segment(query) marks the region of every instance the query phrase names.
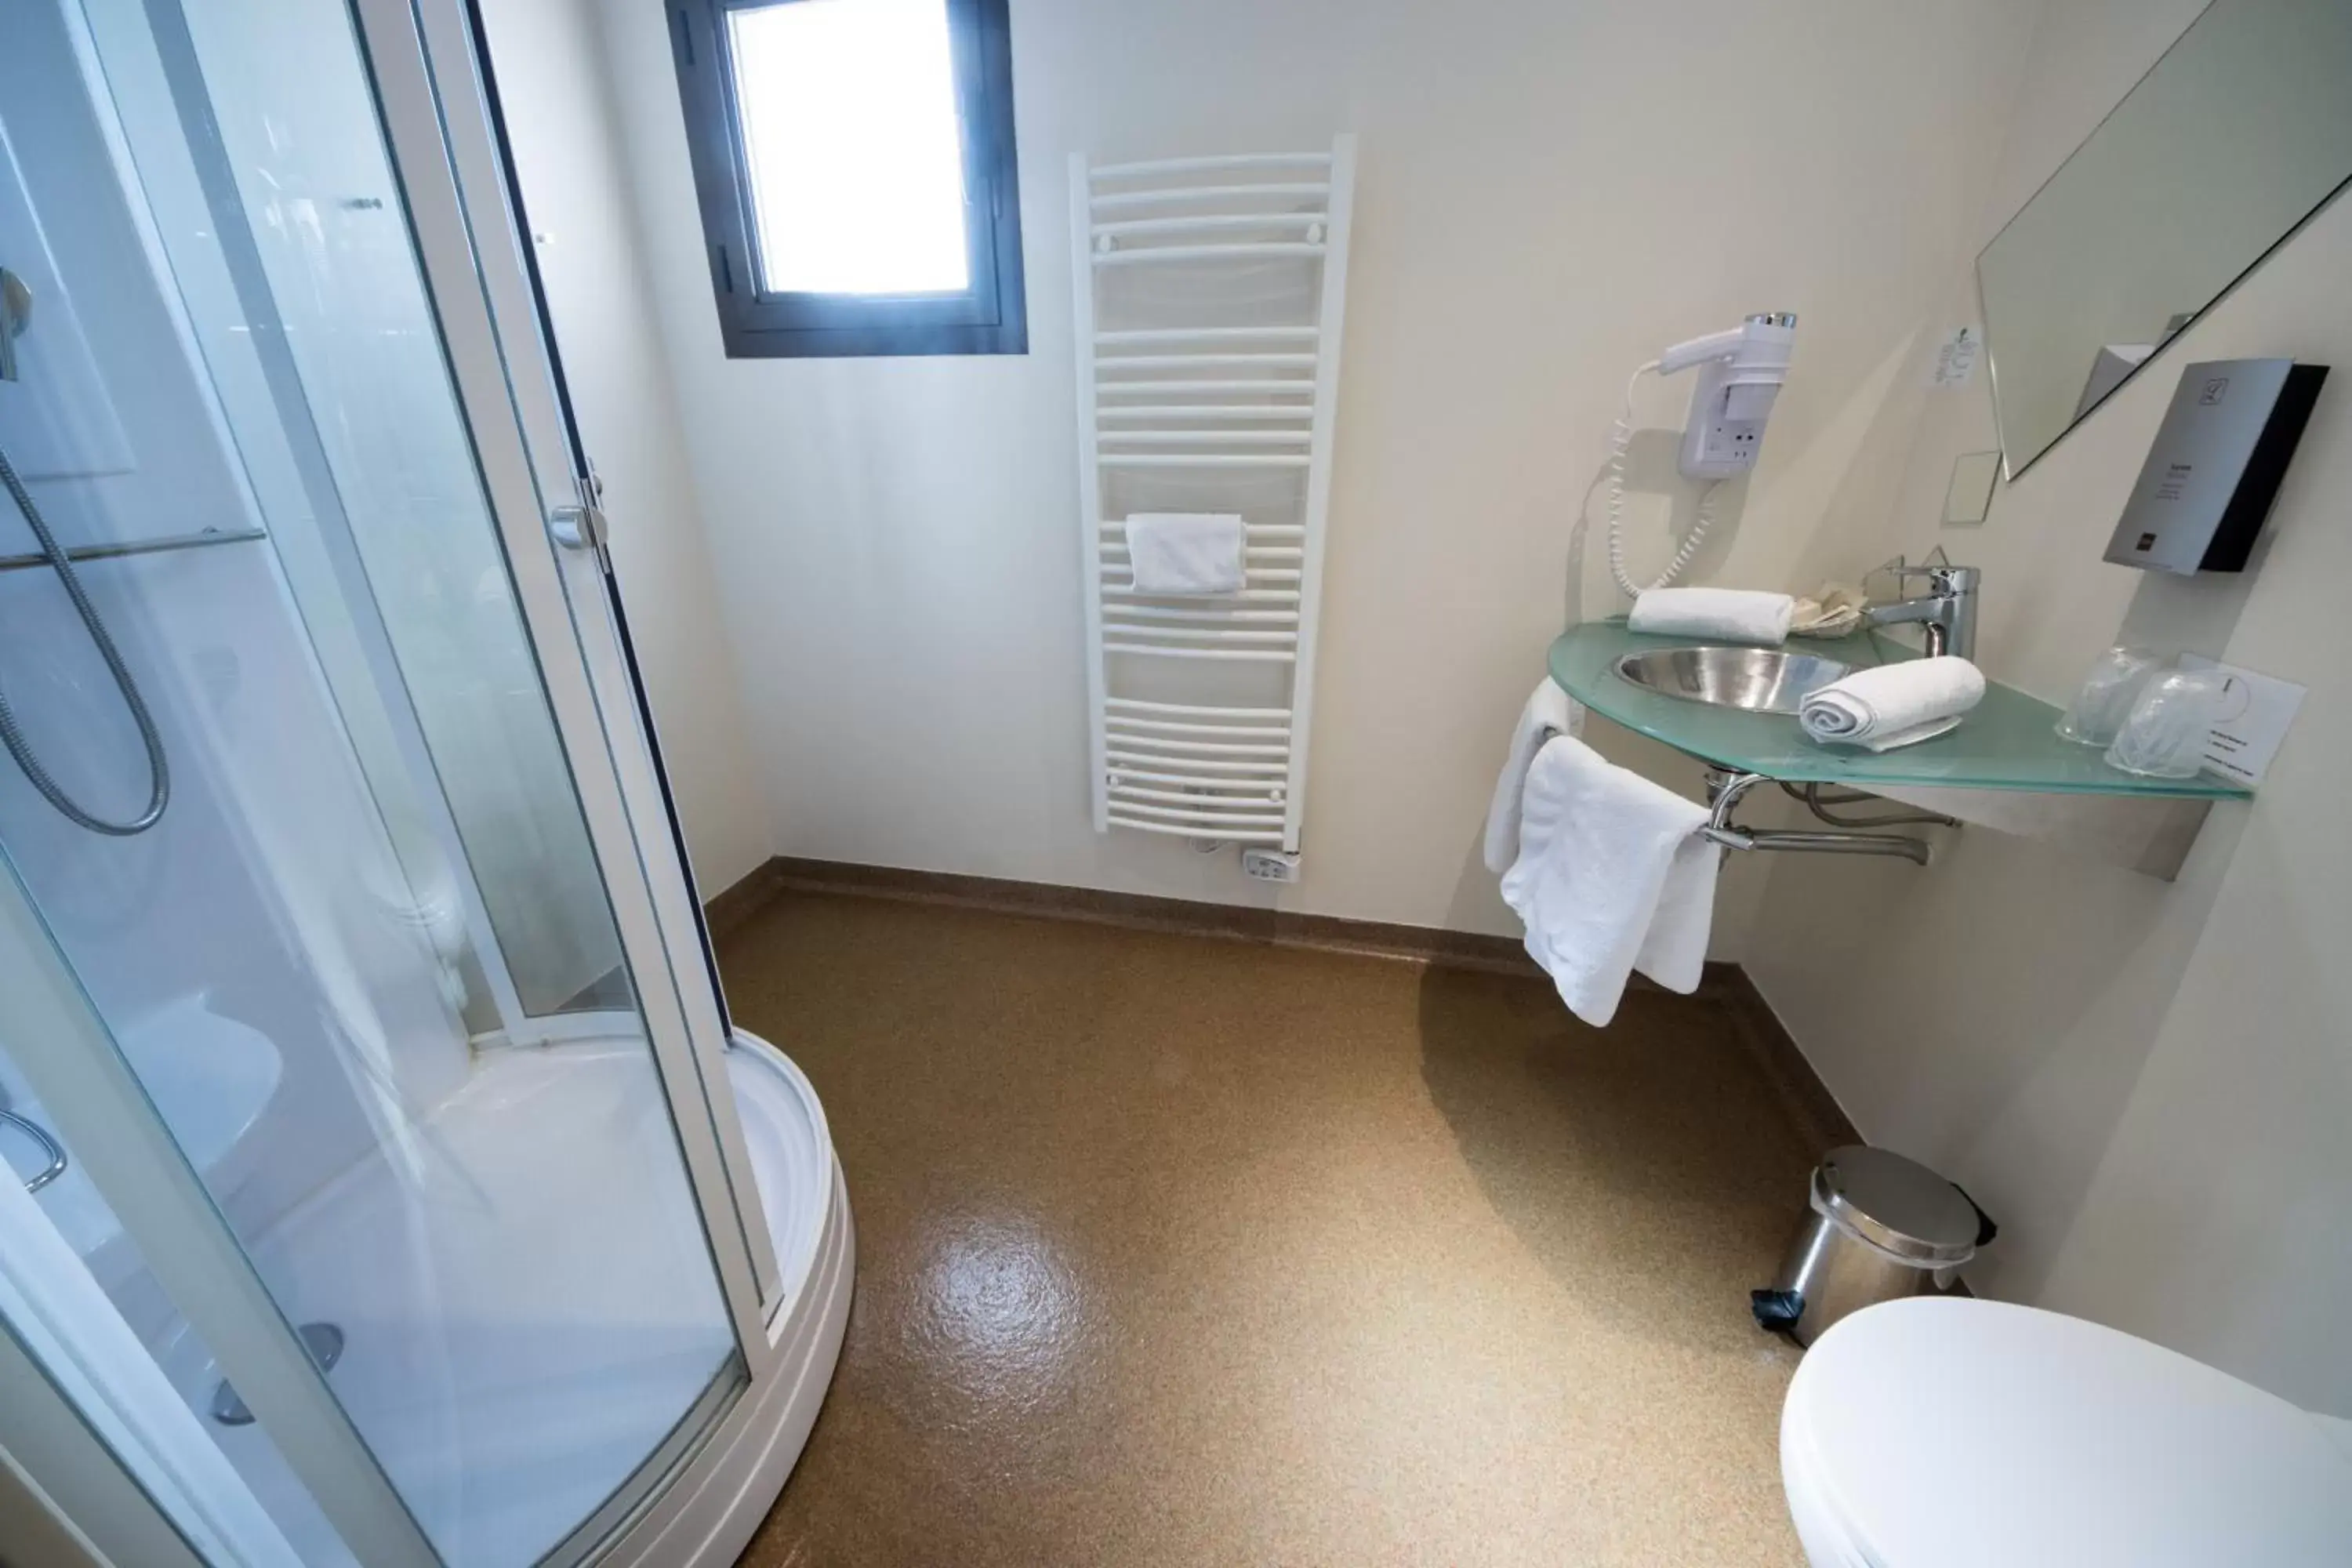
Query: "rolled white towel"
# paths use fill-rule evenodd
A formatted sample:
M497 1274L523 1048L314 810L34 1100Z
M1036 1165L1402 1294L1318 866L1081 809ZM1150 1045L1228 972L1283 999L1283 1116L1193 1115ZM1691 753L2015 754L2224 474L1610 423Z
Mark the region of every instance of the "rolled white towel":
M1982 700L1986 682L1978 668L1967 659L1948 656L1906 661L1861 670L1813 691L1804 699L1798 718L1808 737L1819 743L1853 745L1879 752L1927 740L1958 727L1959 717Z
M1653 635L1699 637L1745 644L1772 646L1780 644L1788 636L1795 605L1790 595L1704 587L1650 589L1635 598L1627 626L1633 632Z

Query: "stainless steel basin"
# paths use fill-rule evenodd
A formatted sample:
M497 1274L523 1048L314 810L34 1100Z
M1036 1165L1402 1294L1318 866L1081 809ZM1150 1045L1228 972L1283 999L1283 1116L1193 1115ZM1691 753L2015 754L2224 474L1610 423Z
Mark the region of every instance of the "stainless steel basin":
M1615 665L1616 675L1633 684L1679 700L1757 712L1795 715L1807 694L1846 675L1851 667L1833 660L1773 649L1721 646L1652 649L1624 656Z

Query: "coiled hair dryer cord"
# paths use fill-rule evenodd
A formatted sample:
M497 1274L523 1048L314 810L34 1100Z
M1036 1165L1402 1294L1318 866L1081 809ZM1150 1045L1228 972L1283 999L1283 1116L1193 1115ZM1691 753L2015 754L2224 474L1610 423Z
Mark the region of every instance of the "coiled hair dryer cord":
M1714 520L1714 499L1717 481L1710 482L1701 497L1696 520L1663 574L1647 585L1635 583L1627 571L1623 557L1622 523L1624 467L1633 430L1634 389L1643 375L1660 369L1656 360L1640 365L1629 380L1620 414L1612 428L1609 449L1606 514L1608 559L1612 576L1628 598L1636 598L1643 592L1670 585L1685 570L1700 548Z

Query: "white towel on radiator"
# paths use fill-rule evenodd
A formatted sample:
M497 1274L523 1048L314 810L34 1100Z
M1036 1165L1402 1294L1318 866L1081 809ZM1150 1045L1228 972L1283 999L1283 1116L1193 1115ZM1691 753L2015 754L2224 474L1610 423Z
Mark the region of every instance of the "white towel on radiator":
M1816 743L1853 745L1882 752L1929 739L1953 729L1984 697L1986 681L1969 659L1946 656L1903 661L1857 671L1808 694L1800 708L1800 723Z
M1240 591L1245 584L1245 523L1238 514L1130 514L1125 521L1133 590L1139 593L1186 595L1226 594Z
M1523 795L1528 771L1539 749L1555 735L1581 736L1585 710L1548 675L1535 689L1524 705L1511 738L1508 754L1496 784L1486 822L1483 858L1488 869L1498 876L1507 870L1518 857Z
M1638 595L1629 616L1628 629L1641 634L1705 637L1743 644L1778 646L1788 637L1796 601L1784 594L1705 587L1650 589Z
M1580 741L1560 736L1542 746L1528 772L1523 801L1520 855L1502 880L1502 895L1527 924L1526 950L1551 976L1564 1002L1576 1016L1597 1027L1611 1021L1633 970L1638 969L1669 990L1689 993L1699 984L1706 950L1720 850L1697 834L1709 816L1706 808L1601 758Z

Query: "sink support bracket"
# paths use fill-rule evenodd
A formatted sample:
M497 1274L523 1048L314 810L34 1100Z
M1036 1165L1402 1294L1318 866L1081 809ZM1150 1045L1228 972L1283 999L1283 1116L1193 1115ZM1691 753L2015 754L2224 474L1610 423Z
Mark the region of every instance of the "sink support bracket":
M1740 801L1755 785L1777 782L1762 774L1710 767L1705 775L1711 816L1699 832L1710 841L1727 847L1746 850L1853 854L1900 857L1925 867L1932 858L1933 846L1925 839L1908 835L1856 829L1916 824L1958 827L1958 820L1938 813L1915 810L1861 819L1833 816L1826 807L1850 805L1865 797L1849 794L1824 800L1819 784L1780 786L1804 803L1815 816L1839 829L1835 831L1797 830L1741 827L1732 818Z

